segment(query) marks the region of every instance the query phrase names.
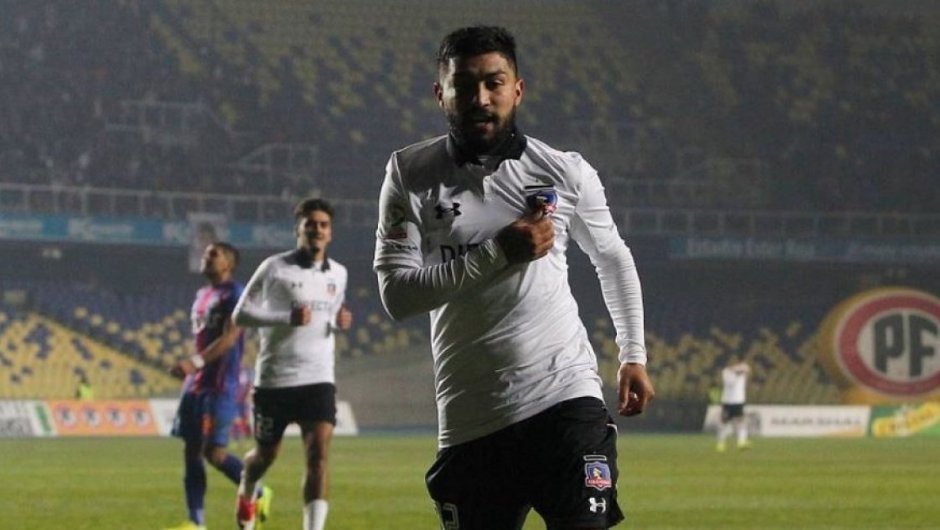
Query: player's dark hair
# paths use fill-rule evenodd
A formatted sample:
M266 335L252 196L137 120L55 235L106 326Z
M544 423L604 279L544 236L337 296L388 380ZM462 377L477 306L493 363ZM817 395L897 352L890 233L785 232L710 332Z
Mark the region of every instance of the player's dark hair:
M446 70L451 59L456 58L467 58L494 52L500 53L511 63L514 73L518 74L515 37L504 28L496 26L472 26L458 29L445 36L440 46L437 59L439 71Z
M294 218L295 222L306 217L311 213L315 211L324 211L330 218L332 220L334 216L334 210L331 204L324 199L316 198L308 198L297 204L294 209Z
M240 254L238 250L231 244L226 242L218 241L212 243L212 247L213 246L219 249L226 254L232 264L233 271L238 266L240 259Z

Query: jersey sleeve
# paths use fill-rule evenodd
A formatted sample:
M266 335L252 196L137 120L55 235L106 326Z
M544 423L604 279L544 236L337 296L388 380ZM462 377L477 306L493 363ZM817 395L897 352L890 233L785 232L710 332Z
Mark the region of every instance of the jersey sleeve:
M378 278L380 295L387 313L395 320L433 310L505 268L507 264L505 256L494 240L487 240L464 255L442 264L425 266L421 248L421 236L418 200L412 198L405 188L397 156L393 155L387 166L379 201L379 214L374 265Z
M236 307L244 292L244 287L242 284L235 282L232 285L229 295L226 299L222 309L227 319L233 317Z
M269 309L264 302L268 283L271 277L272 261L269 257L258 267L246 286L235 308L233 315L236 325L244 327L264 327L290 324L290 311Z
M619 361L644 364L647 360L641 283L631 251L620 236L608 207L603 187L596 171L584 159L579 159L578 166L582 179L578 203L570 227L571 237L589 257L597 272L603 297L616 331L616 340L619 350Z
M348 284L348 272L344 267L342 273L339 277L336 296L332 309L331 324L335 326L338 314L345 302L347 286Z
M375 270L397 267L420 267L422 263L421 245L421 235L419 230L418 217L415 212L416 208L411 205L409 196L403 186L397 156L393 154L386 167L386 172L379 198L379 215L376 233L376 244L374 260Z

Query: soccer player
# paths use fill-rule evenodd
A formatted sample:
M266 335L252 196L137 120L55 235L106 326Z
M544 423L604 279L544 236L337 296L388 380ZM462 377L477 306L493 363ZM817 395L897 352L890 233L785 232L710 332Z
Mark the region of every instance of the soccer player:
M746 387L747 379L751 371L750 367L747 363L736 358L732 358L728 366L724 367L721 373L723 384L721 394L721 420L718 431L717 452L724 452L726 448L726 440L734 430L736 437L736 444L739 449L748 449L751 445L748 439L748 431L744 415L744 409L746 401Z
M299 423L307 463L303 483L304 513L303 530L323 530L327 514L327 456L336 420L334 358L336 329L347 330L352 326L352 314L344 305L347 276L347 268L326 255L333 235L333 209L329 203L320 199L307 199L297 205L294 212L297 240L296 249L274 255L264 260L255 272L235 310L235 320L238 325L258 328L260 346L256 365L254 387L254 427L255 447L245 457L245 467L238 493L237 516L240 528L252 528L257 510L252 496L246 493L255 491L257 483L277 457L285 428L292 422Z
M238 380L243 351L242 331L232 322L232 313L244 287L232 277L239 261L239 252L232 246L224 242L215 242L206 246L201 260L200 271L210 283L197 291L191 311L191 319L194 336L194 353L190 357L179 360L169 369L173 375L184 378L183 390L172 433L184 440L184 489L189 519L172 530L205 529L204 502L207 486L207 479L203 458L220 471L233 483L238 484L243 467L241 460L227 451L230 428L237 415Z
M619 413L629 416L641 413L655 394L646 370L641 286L632 256L613 223L597 172L577 153L561 152L519 131L514 120L526 87L518 72L514 37L501 27L466 27L445 36L438 53L438 78L433 90L449 124L449 134L417 143L391 154L381 192L374 266L384 307L395 320L430 311L439 427L439 453L425 479L444 528L499 530L520 528L531 506L552 530L608 528L624 518L617 502L616 427L604 403L596 359L567 279L566 248L573 239L593 261L620 346Z

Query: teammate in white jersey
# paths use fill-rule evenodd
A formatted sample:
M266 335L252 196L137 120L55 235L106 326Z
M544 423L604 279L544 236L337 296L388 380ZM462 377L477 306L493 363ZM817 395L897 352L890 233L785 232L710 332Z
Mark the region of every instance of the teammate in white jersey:
M597 172L577 154L558 151L522 133L515 126L516 109L523 99L524 81L518 76L514 38L503 28L470 26L449 34L440 45L435 95L450 124L450 134L405 147L391 155L381 193L374 266L386 310L395 320L430 311L439 427L439 454L426 479L444 528L500 530L521 528L530 507L536 509L551 530L608 528L623 519L616 495L616 428L604 404L596 359L568 283L565 251L571 238L595 264L604 297L616 329L620 349L619 412L627 416L641 413L655 393L646 371L641 288L634 262L611 217Z
M722 381L721 404L722 409L721 420L718 431L718 440L716 448L719 452L724 452L726 448L726 439L731 435L732 431L736 434L736 441L738 449L745 449L750 447L747 426L744 415L744 409L746 402L746 383L751 371L750 367L746 362L733 358L729 364L721 371Z
M237 515L240 528L256 528L255 514L259 511L252 496L244 493L256 491L256 483L277 457L284 431L288 424L297 422L301 430L306 458L306 469L303 485L304 511L304 530L323 530L327 513L327 455L336 421L335 380L334 368L335 330L348 330L352 324L352 313L343 305L348 276L346 268L327 256L327 248L332 240L333 210L330 204L320 199L308 199L297 205L294 212L297 237L296 249L271 256L262 262L248 283L234 313L235 322L240 326L258 328L260 344L255 373L253 402L256 447L245 456L245 468L239 488Z

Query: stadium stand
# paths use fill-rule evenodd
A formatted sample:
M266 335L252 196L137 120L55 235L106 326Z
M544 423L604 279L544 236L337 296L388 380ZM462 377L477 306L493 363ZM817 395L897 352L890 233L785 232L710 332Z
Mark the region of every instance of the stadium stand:
M79 286L71 283L58 281L28 283L34 306L45 314L68 326L75 331L104 342L128 356L165 371L176 359L188 353L190 335L188 314L185 306L188 294L181 287L167 286L145 293L118 294L106 287Z
M5 282L5 289L27 291L29 295L31 315L45 323L41 326L32 326L44 337L48 326L55 325L59 333L73 336L72 342L83 348L85 343L101 344L122 357L124 361L139 365L141 372L156 370L162 374L179 358L189 354L191 347L191 335L188 306L192 292L188 285L162 285L158 288L144 292L124 292L119 294L107 286L88 286L60 280ZM373 288L362 286L348 294L348 303L356 312L356 327L350 334L340 334L337 339L337 353L341 357L385 356L401 352L427 349L427 331L420 321L394 326L383 311ZM9 336L5 346L17 350L24 348L23 342L29 342L30 336L21 333ZM249 332L246 362L253 362L256 338ZM169 387L176 390L178 382Z
M756 403L790 404L839 403L839 391L819 361L815 329L818 322L794 318L792 314L770 315L775 308L771 302L760 307L761 318L737 320L729 314L727 324L709 323L707 318L699 325L676 323L683 318L677 304L667 320L659 320L663 315L653 311L648 320L647 347L651 359L655 359L649 368L659 394L670 399L697 402L706 400L711 389L719 385L719 373L732 355L745 360L752 364L753 374L749 387L749 401ZM593 318L589 329L604 383L615 388L619 364L613 331L606 316ZM658 302L648 307L660 307L662 303ZM717 313L729 309L722 305ZM754 324L747 320L760 320Z
M114 395L135 396L175 392L179 381L165 379L166 368L190 350L188 307L190 287L165 285L148 292L118 295L106 287L88 288L61 281L31 281L6 284L30 291L32 309L28 312L7 310L0 319L0 362L16 397L44 391L24 384L37 380L29 375L54 373L58 385L50 384L48 392L74 389L72 382L82 372L92 375L92 352L106 351L108 368L132 366L136 375L122 374ZM708 312L697 311L680 292L663 297L661 293L647 307L647 345L654 363L649 367L662 396L694 402L705 400L727 358L733 354L749 360L755 369L750 392L754 403L838 403L839 393L817 361L815 329L830 304L817 301L783 304L773 299L745 301L746 293L710 301ZM421 318L393 324L384 313L372 284L362 282L347 295L356 315L356 326L350 333L337 336L338 360L378 358L428 351L427 322ZM613 330L602 307L587 307L585 320L606 385L615 386L618 363ZM37 360L46 360L54 348L65 347L64 358L73 360L52 371L46 370L51 364L24 364L16 352L31 351ZM247 362L252 362L255 339L250 336ZM0 388L0 395L6 395L8 388ZM17 332L9 332L12 321ZM58 394L40 397L63 397Z
M527 130L560 144L581 150L608 176L610 191L630 205L792 210L926 212L938 197L929 177L937 172L938 83L934 9L916 15L893 9L866 9L850 2L839 8L778 2L634 2L627 5L598 2L497 2L478 0L445 11L429 0L380 7L366 0L325 2L218 0L200 2L127 0L116 4L98 1L78 5L14 2L2 22L2 62L7 79L1 94L0 169L16 181L149 189L228 190L255 195L292 196L316 189L335 197L361 196L363 182L374 182L391 149L441 131L442 120L430 94L434 52L441 33L491 11L516 32L524 51L522 67L530 88L520 119ZM261 147L284 144L312 146L319 154L315 169L291 176L282 171L265 175L239 169L239 161Z
M72 398L82 375L86 376L100 398L119 398L146 397L168 393L178 389L179 383L163 371L144 365L90 337L80 334L34 312L15 311L3 307L0 311L0 396L11 398Z

